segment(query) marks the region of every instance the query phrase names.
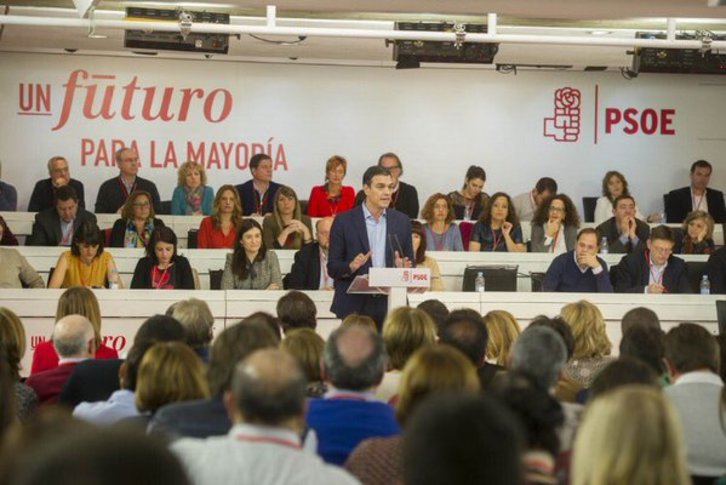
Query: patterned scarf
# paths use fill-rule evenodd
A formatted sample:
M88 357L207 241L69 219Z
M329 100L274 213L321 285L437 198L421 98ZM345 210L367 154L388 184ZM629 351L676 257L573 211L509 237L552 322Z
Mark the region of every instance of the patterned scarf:
M192 215L196 212L201 212L201 208L203 189L204 187L200 185L200 186L194 189L190 189L185 186L184 189L186 194L185 203L185 215Z
M140 236L136 230L136 226L133 220L126 221L127 223L124 240L124 247L131 248L145 247L149 240L150 235L154 228L154 223L152 218L147 221L142 234Z

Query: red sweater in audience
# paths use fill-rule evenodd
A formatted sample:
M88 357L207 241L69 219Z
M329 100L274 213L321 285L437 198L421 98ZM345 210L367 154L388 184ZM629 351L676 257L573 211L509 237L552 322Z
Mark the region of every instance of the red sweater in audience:
M51 341L46 341L39 344L34 351L31 368L31 375L47 370L52 369L57 367L59 362L59 357ZM95 356L98 359L117 359L118 355L117 351L111 348L101 344L97 350Z
M234 247L236 236L236 229L233 227L225 237L224 233L219 229L214 227L211 217L206 217L201 222L197 236L197 247L201 249L232 248Z
M350 209L354 206L355 196L355 190L350 186L342 186L341 190L341 194L337 197L330 199L325 185L313 187L308 200L307 215L311 217L323 217L334 216L339 213Z

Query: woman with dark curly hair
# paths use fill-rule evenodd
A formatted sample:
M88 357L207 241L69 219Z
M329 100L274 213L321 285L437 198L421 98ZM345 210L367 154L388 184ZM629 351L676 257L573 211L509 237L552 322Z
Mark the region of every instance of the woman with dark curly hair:
M460 231L458 226L453 222L455 218L454 208L450 197L440 193L436 193L428 198L421 213L422 218L427 220L423 227L426 234L426 249L433 251L463 251L463 245Z
M566 194L556 194L547 199L539 206L531 223L531 252L546 252L558 255L574 249L580 222L580 218L572 201Z

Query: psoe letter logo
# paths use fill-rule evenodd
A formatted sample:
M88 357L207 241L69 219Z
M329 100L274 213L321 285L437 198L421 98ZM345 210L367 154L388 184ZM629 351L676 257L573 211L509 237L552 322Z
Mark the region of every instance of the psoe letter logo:
M579 140L581 121L581 94L580 90L569 87L563 87L555 91L554 98L554 116L544 118L544 136L553 138L558 142L575 142Z

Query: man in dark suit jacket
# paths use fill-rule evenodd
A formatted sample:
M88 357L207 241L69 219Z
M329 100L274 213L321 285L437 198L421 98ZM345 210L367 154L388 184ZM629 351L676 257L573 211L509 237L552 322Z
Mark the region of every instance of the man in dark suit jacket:
M667 293L693 293L687 274L687 266L683 260L672 255L675 240L671 229L664 225L654 228L647 242L647 249L624 256L613 272L615 292L624 293L652 293L656 294Z
M333 290L333 282L327 271L327 263L329 246L330 232L333 221L333 217L327 217L318 220L316 224L317 242L312 244L304 245L295 255L291 270L283 279L284 289L311 290L317 290L322 289Z
M399 157L394 153L389 152L380 156L378 162L378 166L387 168L390 172L394 182L394 186L389 207L405 214L411 219L418 219L419 211L419 204L417 191L415 187L400 180L403 173L402 163ZM360 205L365 198L365 194L362 189L356 196L356 205Z
M120 389L119 371L124 361L120 359L91 359L77 364L65 384L59 396L59 402L72 408L82 402L94 402L107 400L112 393Z
M54 207L55 197L57 189L65 185L69 185L73 187L78 197L78 202L81 208L85 208L84 193L84 188L81 182L70 177L69 165L67 160L63 157L59 156L54 156L48 162L48 170L50 177L37 182L32 193L28 207L28 212L39 212Z
M26 384L36 392L40 405L55 403L65 384L78 362L91 358L95 353L97 345L92 324L86 317L75 314L61 318L54 326L52 338L54 347L59 355L59 366L32 375L26 380Z
M31 234L26 245L39 246L67 246L71 244L74 231L86 222L96 223L96 216L79 206L77 196L72 186L68 184L61 187L56 191L56 197L55 206L36 214Z
M242 206L244 216L254 215L263 216L273 212L274 206L274 201L277 191L282 186L272 181L273 166L271 158L265 154L257 154L250 158L249 165L253 178L247 182L235 186L238 192Z
M161 203L159 193L155 184L151 181L137 176L139 165L139 157L135 150L128 148L121 148L115 154L116 163L120 171L119 176L107 180L100 186L95 205L95 213L118 213L131 193L137 190L147 191L151 196L155 213L161 213Z
M330 310L341 319L353 313L357 313L372 316L380 329L387 312L387 301L384 295L347 294L347 289L356 276L366 275L371 267L410 267L413 256L411 233L411 225L409 217L389 207L394 186L394 181L388 169L380 166L374 166L367 169L363 177L363 185L366 198L361 205L337 215L331 229L328 265L328 273L334 280L335 293Z
M614 200L613 207L613 212L614 216L604 222L597 227L598 236L600 241L603 237L607 238L609 253L629 253L643 249L645 242L648 238L650 231L649 225L635 217L635 201L633 197L629 195L621 195Z
M708 161L698 160L692 164L690 171L691 186L670 191L665 198L665 212L668 223L682 223L690 212L697 210L707 211L713 218L716 223L726 223L726 206L724 202L724 196L722 192L707 187L712 173L712 166Z

